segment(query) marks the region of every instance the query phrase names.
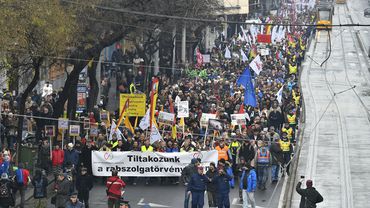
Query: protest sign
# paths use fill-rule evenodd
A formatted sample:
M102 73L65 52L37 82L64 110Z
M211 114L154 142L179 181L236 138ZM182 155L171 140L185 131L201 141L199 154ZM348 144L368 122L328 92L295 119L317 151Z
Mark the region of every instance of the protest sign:
M246 125L246 114L231 114L231 124L234 125Z
M119 112L121 112L128 98L130 100L129 105L127 109L125 110L124 115L127 116L144 116L146 112L146 95L144 94L120 94L120 108Z
M189 164L193 158L201 158L202 164L207 170L211 162L217 163L218 157L218 153L215 149L211 151L191 152L177 152L171 153L149 152L114 152L92 151L92 170L94 176L104 176L106 177L111 176L111 170L118 170L119 176L132 177L180 177L183 169Z
M69 128L70 126L69 131L69 135L72 136L79 136L80 132L80 125L70 125Z
M207 127L208 125L209 118L210 119L214 119L216 118L216 114L211 114L203 113L201 118L200 121L200 126L203 127Z
M172 126L174 124L175 120L175 114L171 113L167 113L167 112L160 111L158 117L158 123L164 124Z
M177 116L179 118L185 117L183 118L188 117L189 117L189 102L187 101L180 101L179 103L178 101Z

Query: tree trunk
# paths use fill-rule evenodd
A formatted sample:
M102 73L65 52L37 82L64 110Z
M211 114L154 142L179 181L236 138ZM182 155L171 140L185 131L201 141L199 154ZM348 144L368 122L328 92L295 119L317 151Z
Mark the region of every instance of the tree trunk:
M69 120L73 120L76 118L77 102L77 89L78 81L78 77L77 75L77 79L72 79L71 83L69 86L68 98L67 109L67 116Z
M69 93L71 92L77 96L76 88L72 89L74 82L77 85L79 73L82 71L83 67L87 65L89 61L79 61L74 64L74 68L68 77L66 81L63 89L59 96L59 98L54 106L54 110L53 117L58 118L63 114L64 109L64 105L71 95ZM120 31L122 32L115 33L111 36L101 41L92 48L87 50L83 48L77 49L75 53L71 57L75 59L82 60L91 60L91 58L99 58L102 50L106 47L111 45L119 40L123 38L127 31ZM76 105L77 98L73 102L70 107L72 108L72 105Z
M97 102L99 91L99 84L97 79L96 76L98 62L94 62L92 68L90 69L88 69L88 74L90 86L89 95L87 105L87 112L91 112Z
M37 84L39 80L40 74L40 69L43 59L44 58L36 58L38 59L33 59L33 65L34 75L32 80L23 93L20 99L19 108L19 115L24 115L25 113L25 103L27 98ZM17 140L16 161L18 165L19 160L21 157L21 153L20 148L22 140L23 122L24 118L25 117L22 116L18 117L18 121Z

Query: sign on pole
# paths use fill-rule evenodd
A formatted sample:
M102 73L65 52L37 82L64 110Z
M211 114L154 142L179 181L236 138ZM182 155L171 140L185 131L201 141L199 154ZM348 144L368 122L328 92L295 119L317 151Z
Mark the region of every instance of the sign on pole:
M244 125L248 124L246 122L246 114L231 114L231 124L236 126L237 125Z
M164 124L172 126L174 124L175 120L175 114L171 113L167 113L167 112L160 111L158 117L158 123Z
M216 114L211 114L203 113L201 118L200 121L200 126L203 127L208 127L208 123L209 119L214 119L216 118Z
M61 119L58 119L58 129L64 129L62 130L68 129L68 120L63 118L59 118Z
M178 113L177 117L180 118L185 117L183 118L188 117L189 117L189 102L187 101L181 101L179 102L178 103Z
M55 126L51 125L45 125L45 137L54 137L55 135Z
M144 94L120 94L120 108L119 112L121 112L128 98L130 101L130 103L127 109L125 110L124 115L127 116L144 116L146 112L146 108L145 110L146 104L146 95Z
M80 125L70 125L69 128L69 135L72 136L79 136L80 134Z

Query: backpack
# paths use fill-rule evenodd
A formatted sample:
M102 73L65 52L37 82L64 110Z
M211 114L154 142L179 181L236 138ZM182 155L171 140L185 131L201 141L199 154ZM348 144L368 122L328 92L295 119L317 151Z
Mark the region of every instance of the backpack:
M10 192L8 188L7 183L1 183L0 188L0 198L6 198L10 197Z
M18 185L19 186L24 186L24 182L23 171L22 169L17 169L15 173L16 173L16 182Z
M41 198L45 197L45 195L43 189L43 181L44 181L42 177L41 180L37 181L35 181L35 196L33 197L37 198Z

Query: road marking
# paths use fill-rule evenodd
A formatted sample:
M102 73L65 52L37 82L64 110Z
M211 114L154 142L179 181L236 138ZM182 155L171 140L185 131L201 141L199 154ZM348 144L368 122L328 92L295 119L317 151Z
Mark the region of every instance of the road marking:
M141 198L137 205L139 206L154 207L152 208L156 207L161 208L167 208L171 206L168 206L154 203L144 203L144 198Z
M233 198L232 203L232 205L237 206L243 206L243 204L239 203L239 198ZM263 208L265 207L257 206L255 207L258 208ZM247 207L252 207L250 205Z

